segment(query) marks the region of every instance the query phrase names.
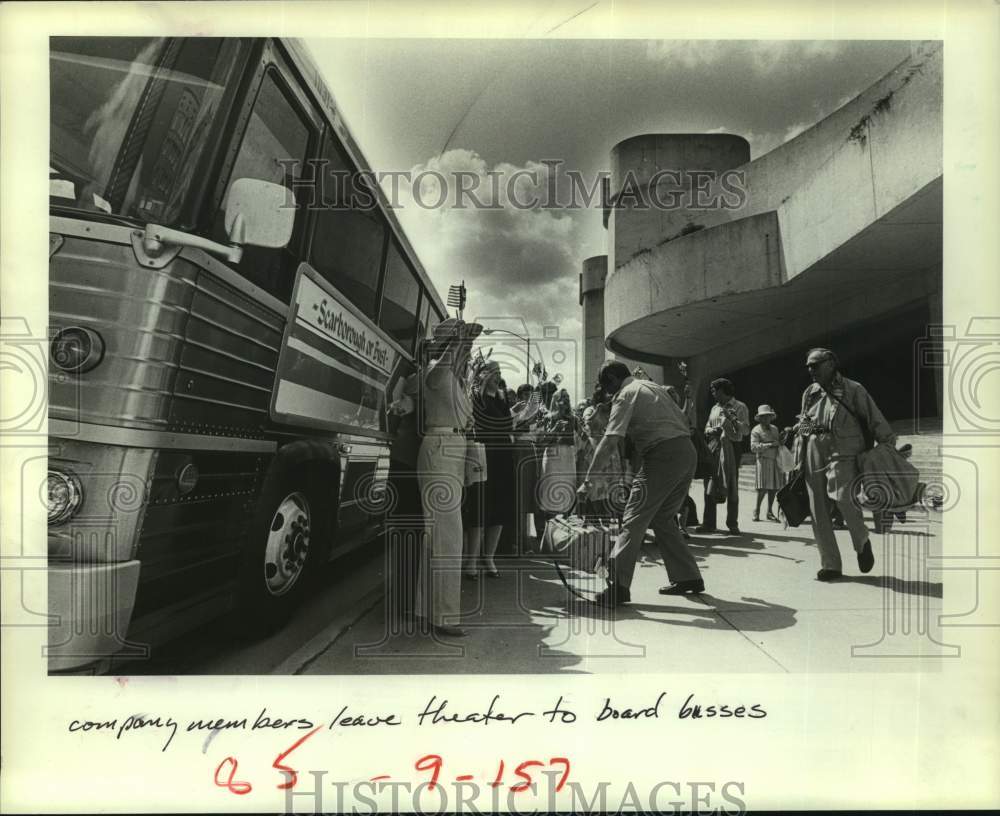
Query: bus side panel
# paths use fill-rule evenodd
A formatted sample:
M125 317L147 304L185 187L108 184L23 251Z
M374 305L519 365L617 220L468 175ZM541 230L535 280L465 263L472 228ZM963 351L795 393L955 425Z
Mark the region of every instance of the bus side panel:
M236 452L162 451L152 481L137 555L142 564L131 640L140 634L152 642L160 642L183 630L177 623L193 614L195 620L204 613L206 603L217 612L230 608L237 570L237 557L245 541L252 538L251 525L264 472L272 457ZM198 469L197 485L186 495L181 494L177 475L192 463Z
M196 281L174 395L170 418L172 428L188 432L261 437L269 422L269 405L284 325L284 318L261 306L250 297L220 282L202 270Z
M139 543L138 557L142 564L132 637L159 643L233 607L240 550L254 539L250 528L266 469L273 456L233 451L162 451ZM283 317L201 267L195 280L169 416L170 431L252 439L263 439L271 425L268 408L283 328ZM189 463L198 468L197 486L189 495L179 495L176 475Z

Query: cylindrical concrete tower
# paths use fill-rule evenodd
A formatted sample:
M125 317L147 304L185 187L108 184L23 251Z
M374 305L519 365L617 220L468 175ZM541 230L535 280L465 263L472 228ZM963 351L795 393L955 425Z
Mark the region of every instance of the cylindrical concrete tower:
M648 339L649 326L639 333L632 326L648 316L648 312L636 307L654 300L649 292L636 292L633 285L623 285L615 272L647 263L653 249L674 240L740 217L738 195L739 181L727 174L746 164L750 158L749 143L742 137L726 134L651 134L630 138L614 146L611 153L610 207L605 211L605 223L608 228L609 266L605 281L605 343L617 353L640 352ZM661 375L670 383L681 384L674 362L665 360ZM670 287L670 279L658 271L643 278L656 287ZM692 360L689 375L696 389L704 374Z
M580 277L579 301L583 311L583 374L584 378L580 391L582 398L589 395L596 380L599 369L606 359L615 359L626 363L631 370L640 365L654 381L663 384L663 372L660 366L647 363L640 363L609 351L605 348L604 287L607 274L607 255L599 255L584 260Z
M652 134L630 138L615 145L611 152L610 206L605 220L609 230L610 272L632 259L636 254L692 231L730 220L735 212L719 203L736 201L723 187L721 175L748 162L750 158L749 143L743 137L727 134Z

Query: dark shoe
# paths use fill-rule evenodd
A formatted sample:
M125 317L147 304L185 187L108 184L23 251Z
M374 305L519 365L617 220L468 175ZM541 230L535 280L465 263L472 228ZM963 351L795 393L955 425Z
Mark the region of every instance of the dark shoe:
M677 595L696 594L703 593L705 589L703 580L699 579L695 580L681 581L659 588L659 594L664 595Z
M441 625L433 625L433 631L439 635L449 637L464 637L468 634L462 627L455 625L439 624Z
M609 607L619 606L624 604L630 602L630 590L620 585L609 585L606 589L593 598L593 603L600 606Z
M828 569L820 569L816 576L817 580L826 582L838 580L842 578L842 572L838 570Z
M872 570L875 561L873 552L871 547L870 540L866 540L862 550L857 553L857 560L859 569L863 573L868 573Z
M727 528L731 535L735 535L737 536L742 535L742 531L736 526L732 526Z
M769 511L766 515L766 519L769 521L777 522L780 520L773 514L774 513Z
M717 532L717 528L713 527L709 527L703 524L702 525L698 525L695 529L696 532L701 533L713 533Z
M755 509L753 512L753 520L756 521L760 521L760 513L758 513Z

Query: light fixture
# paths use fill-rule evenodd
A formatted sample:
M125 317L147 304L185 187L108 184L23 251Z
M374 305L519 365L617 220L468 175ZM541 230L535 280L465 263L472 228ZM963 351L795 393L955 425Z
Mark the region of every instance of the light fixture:
M81 373L91 370L100 363L104 355L104 341L100 334L89 328L74 326L59 331L52 340L50 350L51 360L56 367L67 372Z
M74 474L50 468L47 479L47 491L48 525L53 526L61 525L73 517L82 505L84 497L82 485L79 480Z

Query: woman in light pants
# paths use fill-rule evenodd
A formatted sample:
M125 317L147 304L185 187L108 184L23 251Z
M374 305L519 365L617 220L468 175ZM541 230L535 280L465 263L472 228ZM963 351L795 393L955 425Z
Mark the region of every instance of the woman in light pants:
M433 359L427 366L422 379L421 404L423 439L418 456L418 473L427 528L427 538L418 587L417 606L436 634L458 637L466 633L458 624L461 611L461 574L463 539L461 504L468 445L464 433L472 418L471 402L466 390L466 372L472 341L483 329L479 324L468 324L450 317L435 327L428 354Z
M440 634L460 636L457 624L461 613L461 573L463 549L463 528L461 510L467 442L465 436L457 428L432 426L426 429L418 456L419 481L427 527L427 540L418 591L417 606Z

